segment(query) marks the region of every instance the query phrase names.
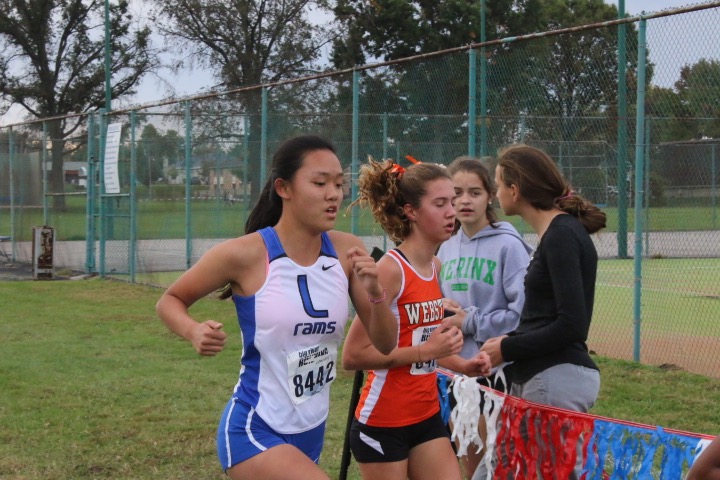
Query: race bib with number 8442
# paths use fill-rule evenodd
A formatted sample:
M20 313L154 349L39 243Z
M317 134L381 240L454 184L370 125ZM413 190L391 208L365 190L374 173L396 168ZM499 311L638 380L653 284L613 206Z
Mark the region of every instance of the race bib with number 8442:
M287 357L288 367L288 381L291 397L295 404L300 404L319 393L335 379L337 359L337 346L321 344L289 353Z

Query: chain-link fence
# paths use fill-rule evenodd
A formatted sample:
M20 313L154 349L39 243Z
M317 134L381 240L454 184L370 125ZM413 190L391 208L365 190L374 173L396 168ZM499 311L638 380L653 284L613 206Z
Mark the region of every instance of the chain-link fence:
M218 241L242 234L245 219L267 174L270 156L281 141L298 133L317 133L333 140L349 177L347 205L355 194L354 176L368 155L405 162L405 156L446 164L461 155L488 156L509 143L524 142L544 148L558 163L576 190L606 210L609 226L594 238L601 257L596 304L589 345L597 354L677 366L716 377L720 368L720 189L720 30L720 2L601 24L498 40L423 56L307 78L111 112L41 120L0 128L0 237L11 237L1 245L11 261L31 263L31 227L45 224L55 228L54 267L166 286ZM368 213L351 208L336 227L362 235L369 247L389 245ZM511 218L532 245L536 240L528 227Z

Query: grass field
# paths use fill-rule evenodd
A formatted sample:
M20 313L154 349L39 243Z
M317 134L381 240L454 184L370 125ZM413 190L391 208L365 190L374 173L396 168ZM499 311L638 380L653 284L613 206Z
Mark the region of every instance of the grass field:
M686 370L720 379L720 324L716 321L720 316L720 290L718 286L720 266L720 259L710 259L644 259L642 266L642 288L640 296L640 315L636 318L634 261L630 260L601 260L599 264L592 324L588 344L590 348L601 354L615 358L634 359L636 354L644 364L678 366Z
M206 298L193 307L192 312L197 318L223 321L230 338L224 352L210 359L197 356L189 344L168 332L154 314L154 304L162 290L155 288L94 279L82 281L32 282L0 282L0 341L4 348L0 360L0 479L25 480L44 478L73 479L223 479L215 455L215 430L219 416L237 379L241 346L233 306L228 303ZM716 407L720 392L720 380L686 373L596 357L602 371L602 390L593 414L713 435L720 433L720 412ZM321 465L332 477L337 479L353 373L341 371L332 391L332 406ZM360 478L352 466L350 478Z
M720 338L720 328L713 328L705 322L695 321L701 311L704 319L720 318L720 290L718 290L718 271L720 271L720 259L647 259L643 261L642 278L643 315L659 324L663 324L664 331L685 334L707 335L713 333ZM595 323L611 326L626 322L628 314L632 314L632 297L634 286L634 260L599 260L596 287L596 307L593 319ZM627 312L624 316L617 312Z
M191 202L190 226L193 238L232 238L242 233L248 210L241 202L230 206L219 199L197 200ZM139 239L157 239L186 238L186 217L184 200L148 200L137 202L137 230ZM648 210L648 224L653 231L692 231L716 229L720 227L720 213L717 208L705 206L655 207ZM67 206L64 211L49 210L47 224L56 228L56 241L85 239L87 226L86 199L81 196L66 197ZM106 205L106 214L114 219L106 235L108 239L129 239L130 224L128 199L123 198L118 206L112 203ZM39 207L26 207L15 211L16 228L15 241L31 240L32 226L43 224L43 209ZM370 235L382 233L366 209L357 209L356 228L357 235ZM616 232L618 224L618 213L616 207L602 207L608 216L606 232ZM0 210L0 234L10 235L10 217L8 207ZM351 214L339 216L336 229L351 232ZM519 217L506 218L522 232L528 232L528 227L523 225ZM634 209L628 209L627 216L629 229L633 229Z

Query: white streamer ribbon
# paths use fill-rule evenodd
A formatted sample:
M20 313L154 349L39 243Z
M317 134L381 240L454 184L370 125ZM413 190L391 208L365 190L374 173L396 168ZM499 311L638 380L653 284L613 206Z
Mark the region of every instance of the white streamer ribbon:
M478 421L481 415L485 416L487 436L485 442L485 453L481 462L484 463L485 469L478 468L476 473L480 474L481 470L487 472L486 480L493 480L495 449L499 427L500 415L505 398L491 390L482 390L485 397L482 412L480 408L481 388L474 377L455 374L452 378L452 389L456 404L450 415L453 426L451 440L457 440L457 457L466 455L471 444L476 444L478 454L483 448L483 441L478 434ZM490 385L494 389L496 384L506 385L506 381L502 366L495 373L495 381ZM480 476L474 475L472 480L482 480Z
M478 434L478 421L480 414L480 392L475 378L460 375L456 375L452 382L453 394L456 401L456 404L451 413L450 418L453 424L453 431L450 439L454 441L457 439L457 456L460 457L467 454L467 450L471 443L475 443L478 447L477 452L481 451L483 443Z

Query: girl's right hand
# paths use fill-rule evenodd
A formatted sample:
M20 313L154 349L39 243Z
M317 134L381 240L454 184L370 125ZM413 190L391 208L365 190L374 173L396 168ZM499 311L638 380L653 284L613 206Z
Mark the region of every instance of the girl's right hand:
M223 349L227 335L222 330L223 324L212 320L201 323L198 323L194 326L190 336L190 340L197 353L204 356L214 356Z
M432 358L437 359L456 354L460 352L463 344L463 336L461 332L457 327L453 326L449 319L444 319L430 335L423 349L432 353Z
M461 329L466 315L466 311L456 302L448 298L443 298L444 316L447 319L455 326Z
M505 361L502 355L501 344L502 340L508 336L503 334L503 336L491 338L486 341L481 348L481 352L486 352L490 359L492 367L497 367Z

